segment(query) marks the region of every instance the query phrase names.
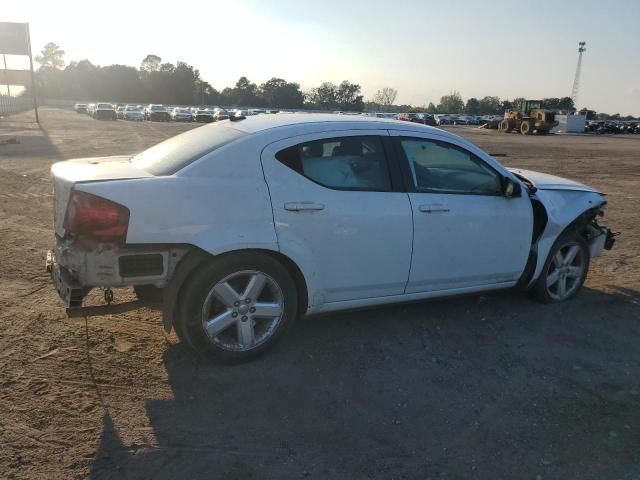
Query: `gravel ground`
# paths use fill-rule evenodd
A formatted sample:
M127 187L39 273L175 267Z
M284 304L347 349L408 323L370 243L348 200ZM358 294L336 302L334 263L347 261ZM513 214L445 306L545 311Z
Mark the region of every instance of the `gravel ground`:
M640 247L640 136L617 137L572 135L526 137L464 127L450 127L508 164L566 176L593 185L610 196L606 223L623 233L614 249L594 261L584 290L575 300L559 305L541 305L513 292L418 303L301 319L286 343L254 363L230 367L200 362L180 345L174 334L165 335L158 310L144 308L115 315L68 318L44 271L42 254L52 243L51 185L48 170L53 161L80 157L132 153L193 126L181 124L102 122L66 110L42 109L42 132L23 114L0 120L0 140L16 135L20 144L0 145L0 324L0 478L201 479L222 478L451 479L640 479ZM116 291L117 302L133 299L131 290Z

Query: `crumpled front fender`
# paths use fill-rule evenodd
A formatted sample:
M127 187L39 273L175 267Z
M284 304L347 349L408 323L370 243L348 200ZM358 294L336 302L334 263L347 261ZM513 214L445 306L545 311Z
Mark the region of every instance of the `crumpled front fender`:
M547 190L539 189L534 196L542 203L546 210L548 217L547 225L534 247L537 253L536 267L528 285L532 285L539 276L554 243L570 224L585 212L593 208L599 207L606 202L602 195L589 191L565 190Z

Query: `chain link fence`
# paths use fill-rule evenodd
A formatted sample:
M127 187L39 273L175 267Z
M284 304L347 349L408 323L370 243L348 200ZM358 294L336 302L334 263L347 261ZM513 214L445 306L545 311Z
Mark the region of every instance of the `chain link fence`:
M4 117L33 109L34 104L32 96L14 96L0 93L0 117ZM0 87L1 90L4 87Z

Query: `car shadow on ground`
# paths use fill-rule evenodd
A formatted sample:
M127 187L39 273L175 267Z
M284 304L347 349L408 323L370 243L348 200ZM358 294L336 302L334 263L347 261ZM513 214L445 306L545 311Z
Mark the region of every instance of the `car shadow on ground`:
M148 399L147 414L157 440L153 445L124 445L110 415L104 415L101 443L92 466L91 478L442 478L626 478L640 474L637 452L640 447L640 390L638 340L640 333L640 291L612 288L607 293L585 288L577 300L557 305L539 305L518 294L498 294L419 303L302 319L285 343L255 362L228 367L196 359L179 344L168 348L163 358L174 398L169 400ZM618 314L614 317L609 313L614 305Z

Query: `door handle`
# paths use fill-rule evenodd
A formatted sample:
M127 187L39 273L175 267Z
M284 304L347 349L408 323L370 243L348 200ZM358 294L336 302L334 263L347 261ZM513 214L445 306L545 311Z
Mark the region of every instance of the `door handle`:
M306 211L304 210L316 211L323 210L325 205L321 204L312 202L289 202L284 204L285 210L292 211Z
M447 206L439 204L434 204L428 205L422 205L418 208L421 212L430 213L443 213L448 212L451 210Z

